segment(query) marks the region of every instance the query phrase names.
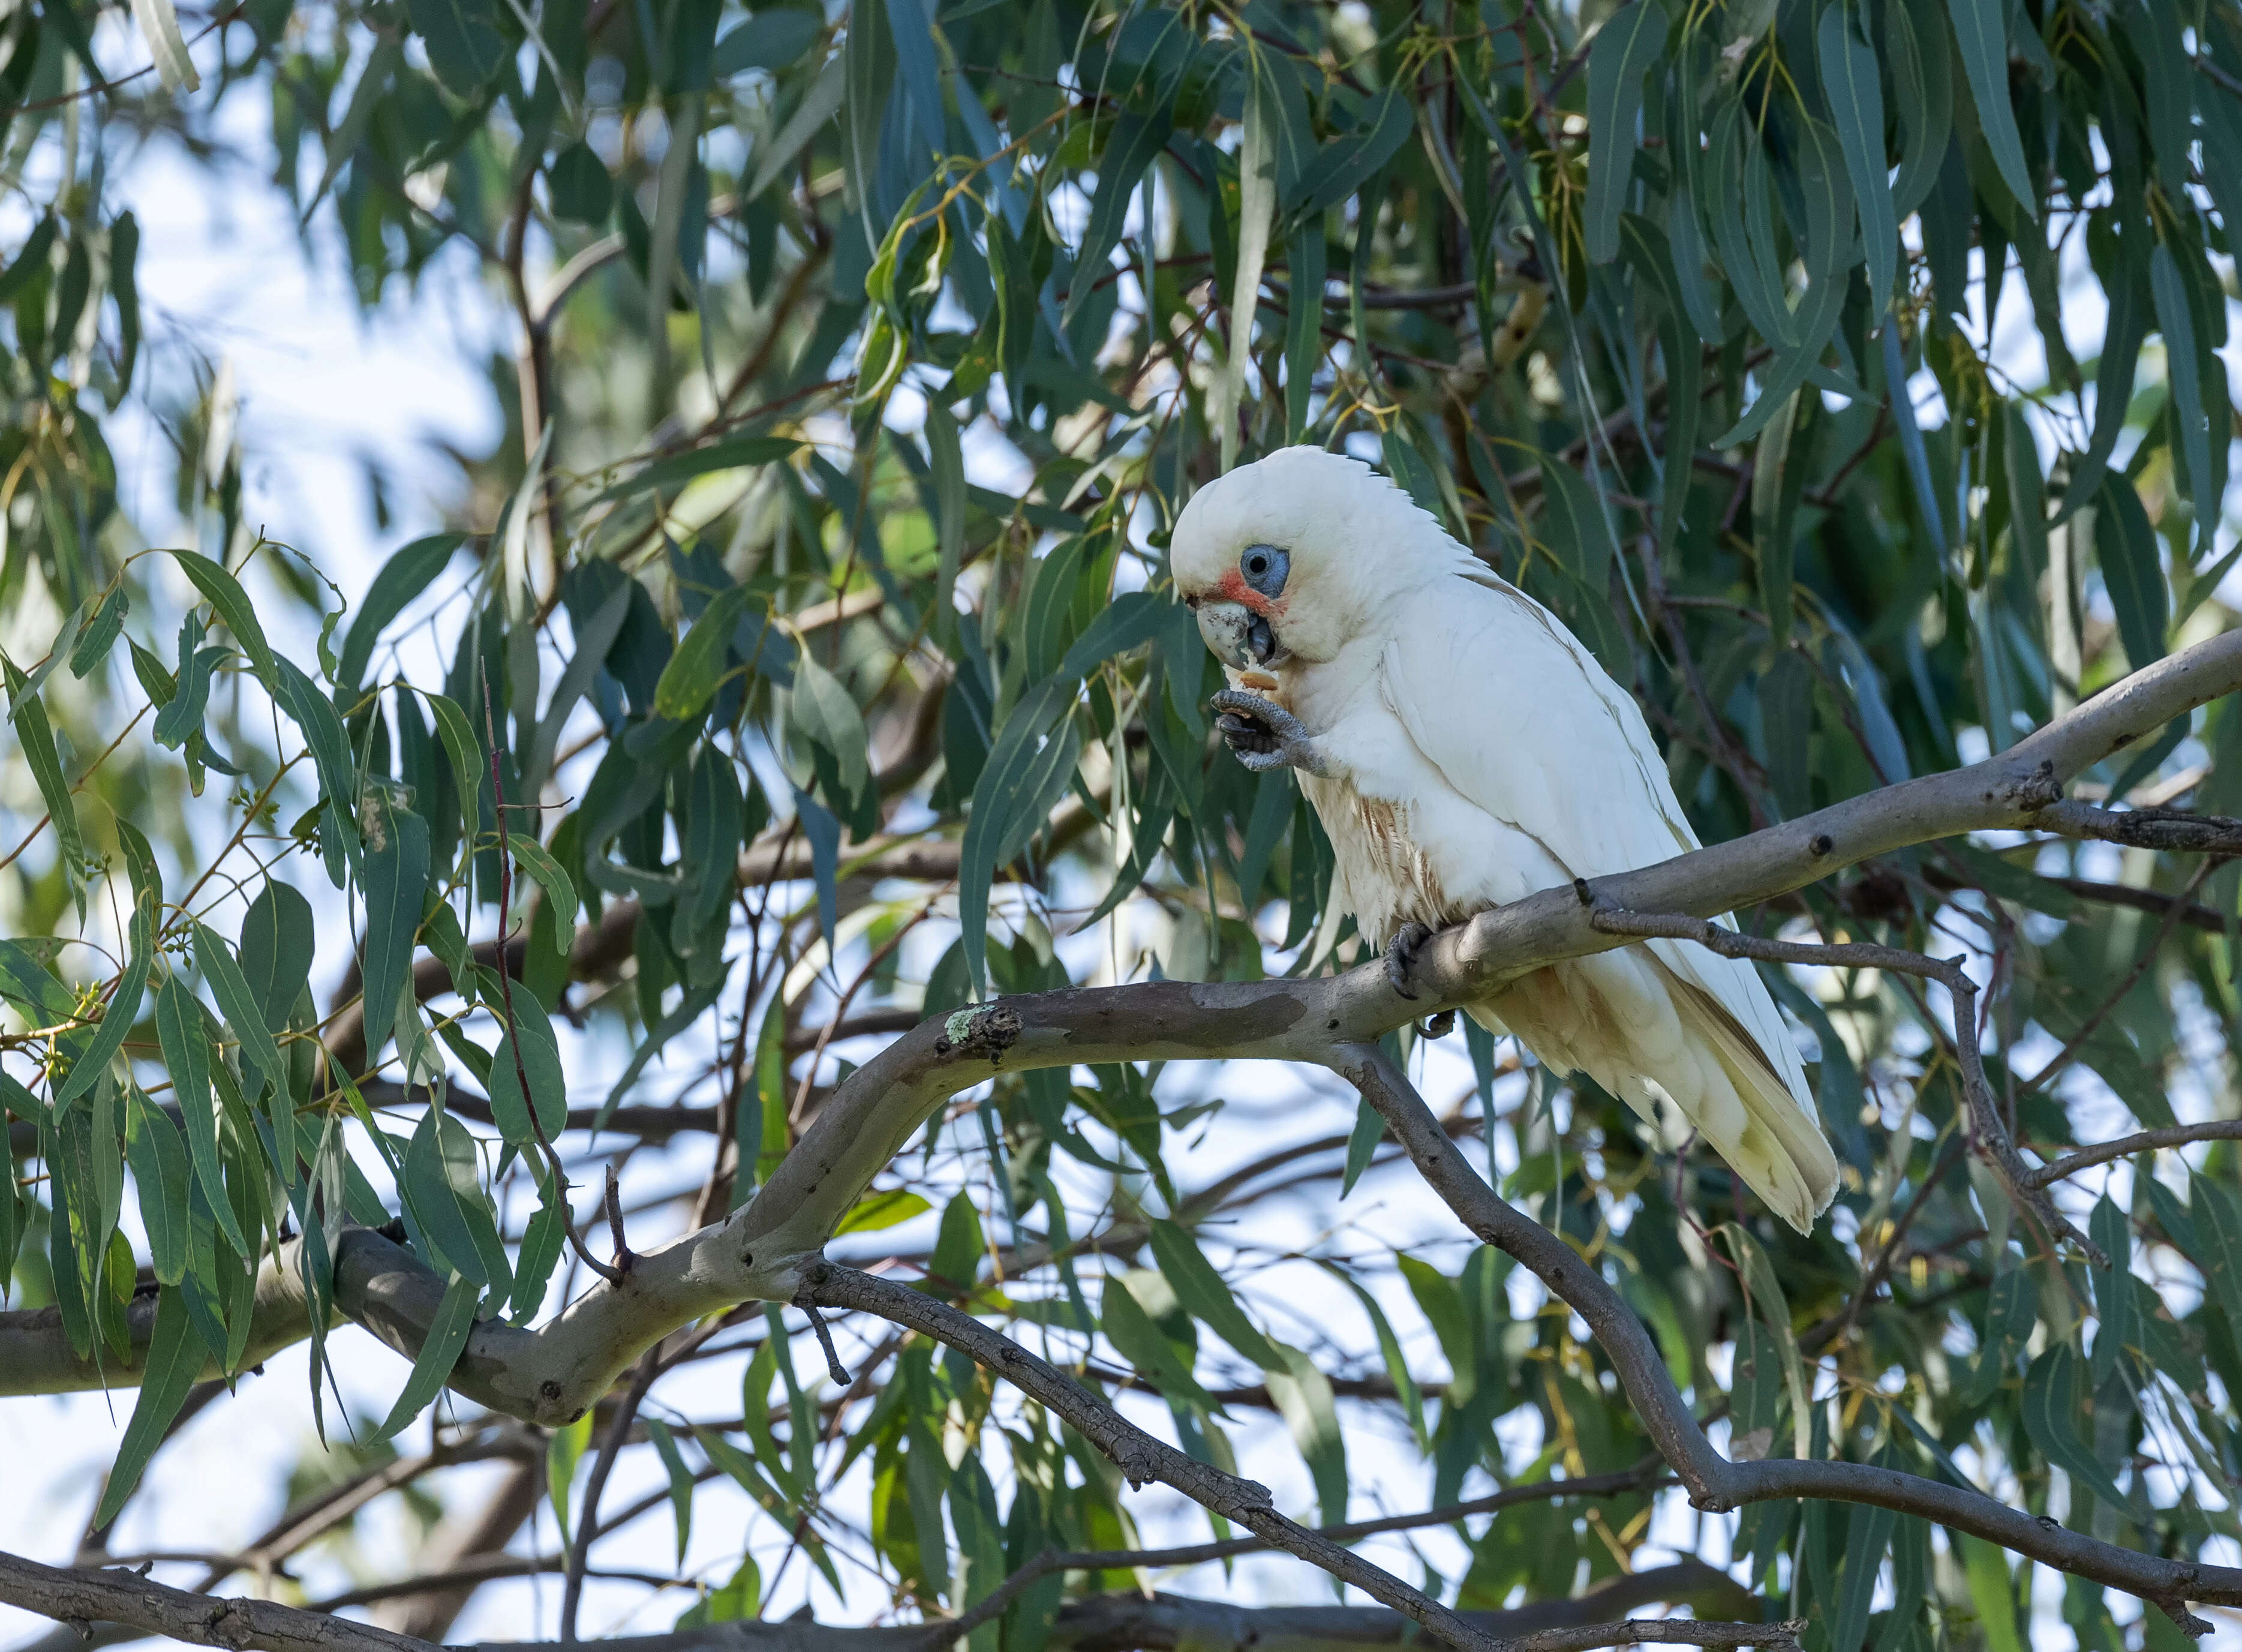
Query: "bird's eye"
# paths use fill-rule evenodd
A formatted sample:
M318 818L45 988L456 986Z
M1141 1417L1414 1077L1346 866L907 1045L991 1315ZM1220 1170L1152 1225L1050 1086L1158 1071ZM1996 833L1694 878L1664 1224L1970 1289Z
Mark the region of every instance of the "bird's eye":
M1290 553L1281 548L1265 545L1254 545L1247 547L1240 561L1241 572L1247 585L1261 594L1273 598L1283 591L1289 574Z

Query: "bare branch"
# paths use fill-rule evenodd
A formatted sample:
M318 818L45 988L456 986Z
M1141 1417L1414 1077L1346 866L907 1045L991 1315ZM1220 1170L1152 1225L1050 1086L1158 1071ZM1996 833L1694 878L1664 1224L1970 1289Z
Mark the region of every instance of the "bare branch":
M2065 836L2090 839L2165 852L2199 853L2222 856L2242 855L2242 820L2162 808L2112 810L2067 799L2043 809L2035 825Z
M641 1405L662 1368L658 1342L641 1358L638 1372L614 1408L589 1476L567 1561L560 1628L562 1642L576 1642L578 1614L591 1546L597 1534L598 1506L616 1459L628 1438ZM615 1199L615 1172L610 1165L607 1185L611 1218L614 1226L619 1257L629 1255L621 1246L621 1224Z
M1649 1644L1686 1645L1707 1648L1764 1647L1796 1652L1807 1622L1802 1619L1767 1624L1633 1619L1573 1629L1548 1629L1504 1642L1506 1652L1589 1652L1593 1649Z
M124 1571L59 1568L0 1554L0 1600L89 1630L97 1622L241 1652L436 1652L433 1643L351 1620L265 1602L193 1595ZM1169 1595L1110 1595L1067 1603L1057 1614L1046 1644L1056 1652L1124 1645L1175 1652L1195 1646L1252 1646L1290 1652L1348 1652L1353 1649L1424 1643L1410 1618L1382 1608L1338 1606L1257 1608ZM1795 1647L1795 1625L1711 1624L1675 1619L1590 1622L1588 1616L1630 1611L1643 1605L1742 1595L1732 1580L1700 1562L1687 1562L1613 1578L1574 1599L1534 1602L1513 1610L1462 1613L1476 1642L1511 1652L1568 1652L1607 1646L1657 1643L1719 1647ZM822 1625L798 1616L783 1622L741 1622L601 1642L608 1652L910 1652L962 1632L964 1621L863 1628ZM554 1559L494 1557L471 1568L479 1576L515 1575L554 1566ZM474 1652L543 1652L550 1642L494 1642ZM456 1581L447 1576L411 1581L415 1588ZM379 1587L349 1598L374 1598Z
M71 1351L57 1306L0 1312L0 1392L11 1395L54 1393L138 1385L158 1309L157 1293L151 1287L136 1294L124 1306L124 1316L131 1349L131 1366L122 1369L115 1360L104 1367ZM297 1259L298 1240L282 1242L260 1266L254 1292L250 1334L242 1368L253 1371L269 1356L309 1336L310 1326ZM224 1375L214 1361L206 1365L198 1380L212 1380Z
M69 1624L115 1622L192 1644L257 1652L436 1652L430 1643L359 1622L261 1601L198 1595L124 1570L62 1568L0 1553L0 1596L10 1603Z
M2032 1187L2044 1187L2096 1165L2142 1152L2214 1140L2242 1140L2242 1119L2219 1119L2191 1125L2151 1129L2109 1142L2086 1147L2032 1170L2028 1179Z

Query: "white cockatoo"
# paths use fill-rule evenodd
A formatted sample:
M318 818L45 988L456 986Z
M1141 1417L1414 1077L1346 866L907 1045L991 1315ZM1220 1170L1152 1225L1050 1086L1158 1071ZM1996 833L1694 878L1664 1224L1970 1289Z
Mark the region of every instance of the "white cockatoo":
M1388 942L1387 973L1406 997L1410 955L1431 931L1539 891L1654 864L1698 847L1639 708L1553 614L1493 573L1402 491L1359 460L1299 446L1240 467L1196 494L1176 523L1170 555L1177 587L1233 683L1216 702L1223 733L1248 767L1294 766L1336 854L1332 894L1367 937ZM1548 1068L1584 1072L1676 1139L1673 1108L1780 1214L1802 1232L1829 1203L1838 1174L1791 1038L1755 967L1684 941L1654 939L1531 973L1466 1011L1491 1031L1513 1033Z

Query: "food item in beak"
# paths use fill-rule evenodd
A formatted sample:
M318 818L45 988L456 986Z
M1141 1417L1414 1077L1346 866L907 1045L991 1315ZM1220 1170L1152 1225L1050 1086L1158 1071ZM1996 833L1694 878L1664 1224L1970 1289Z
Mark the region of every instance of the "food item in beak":
M1278 679L1272 675L1259 670L1246 670L1238 673L1237 686L1241 688L1258 693L1268 693L1279 688Z

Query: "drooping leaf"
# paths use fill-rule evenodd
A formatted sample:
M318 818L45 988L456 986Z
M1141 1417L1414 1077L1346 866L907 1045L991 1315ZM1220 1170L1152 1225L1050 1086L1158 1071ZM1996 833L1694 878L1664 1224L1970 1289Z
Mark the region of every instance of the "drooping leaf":
M2242 1325L2242 1199L2223 1183L2198 1173L2190 1177L2190 1205L2199 1231L2212 1248L2204 1259L2212 1264L2204 1269L2206 1284L2230 1325Z
M276 695L280 691L274 655L251 602L235 576L212 560L191 551L181 550L172 553L182 570L211 607L212 612L232 633L261 681Z
M372 582L346 635L335 676L339 689L351 692L360 687L382 631L445 569L467 536L458 534L439 534L413 541L389 557Z
M816 12L803 7L779 6L761 9L742 24L728 31L716 44L711 66L715 76L723 79L753 70L778 71L785 68L798 59L823 30L823 18Z
M327 805L323 815L322 848L330 875L338 888L344 886L346 866L355 869L361 855L357 815L359 798L358 775L346 730L332 700L292 661L283 658L274 661L279 681L276 696L296 720L311 751Z
M122 581L111 587L93 618L81 629L68 655L72 675L82 681L97 667L105 662L130 608L130 601Z
M309 981L316 944L316 924L309 902L292 885L274 877L266 879L243 919L239 948L240 968L263 1024L277 1035L286 1030L289 1018Z
M576 223L594 225L605 223L614 209L614 184L607 166L589 144L580 141L560 150L547 168L547 185L555 215Z
M1061 722L1070 702L1069 684L1054 678L1014 708L976 785L960 857L960 909L969 977L977 993L986 980L987 896L996 869L1016 857L1041 828L1074 771L1080 740L1071 719Z
M668 1426L658 1418L648 1418L644 1425L655 1447L668 1479L676 1538L676 1561L681 1565L689 1541L695 1487L694 1477L687 1467Z
M1265 1370L1288 1370L1289 1362L1246 1317L1221 1274L1206 1258L1191 1234L1171 1220L1159 1219L1151 1225L1151 1246L1160 1269L1185 1309L1216 1332L1237 1351Z
M574 942L574 929L580 902L573 880L544 845L523 833L508 832L507 840L509 851L514 856L523 870L543 891L546 909L551 913L554 945L565 955Z
M408 10L413 30L424 38L431 66L446 88L460 97L473 97L500 71L509 51L498 26L499 9L494 0L409 0Z
M204 1368L206 1355L201 1341L192 1332L181 1289L168 1286L159 1291L158 1309L135 1407L93 1518L97 1529L110 1524L122 1509Z
M1839 3L1824 10L1817 30L1817 51L1822 86L1829 102L1859 215L1872 305L1880 310L1891 295L1898 252L1898 229L1884 147L1884 112L1876 50L1858 35L1859 18L1851 3Z
M1591 45L1588 72L1588 121L1591 138L1586 225L1586 249L1592 262L1608 263L1620 251L1620 221L1635 156L1639 152L1637 122L1641 110L1644 74L1664 56L1668 24L1661 0L1635 0L1604 23Z
M205 979L209 981L227 1028L238 1043L243 1061L279 1095L286 1095L286 1068L262 1007L232 950L201 923L192 924L195 959Z
M2205 499L2212 483L2211 434L2202 389L2203 379L2196 330L2183 279L2169 244L2159 241L2150 253L2150 275L2157 322L2166 347L2166 379L2172 399L2172 412L2190 494L2198 500ZM2221 424L2230 422L2222 410Z
M29 766L55 832L63 867L83 917L84 907L83 883L86 854L73 795L64 774L47 714L37 690L13 662L0 655L0 667L10 697L10 717L22 753Z
M1355 1122L1348 1140L1340 1190L1342 1199L1351 1193L1364 1171L1367 1169L1386 1131L1383 1117L1366 1099L1359 1104Z
M1980 126L2004 185L2027 218L2037 218L2036 198L2025 162L2009 86L2009 51L2005 31L2005 9L1999 0L1946 0Z
M1123 1281L1114 1279L1106 1284L1101 1302L1100 1326L1107 1339L1130 1364L1153 1381L1171 1402L1190 1404L1210 1411L1215 1408L1214 1402L1192 1375L1185 1356Z
M1345 1435L1337 1418L1334 1391L1329 1379L1306 1351L1279 1344L1286 1368L1265 1372L1265 1380L1310 1470L1324 1523L1335 1524L1346 1519L1349 1479Z
M718 593L686 635L663 669L654 696L656 714L679 722L695 717L714 696L725 673L725 659L735 627L745 611L749 594L745 588L735 584Z
M2098 561L2130 666L2138 671L2165 655L2169 596L2157 538L2132 485L2120 475L2105 474L2098 496L2094 538Z
M587 503L593 507L649 491L673 491L687 481L719 471L754 467L782 462L796 452L801 444L790 439L763 436L740 436L654 461L626 479L608 486Z
M796 662L795 682L791 705L793 719L802 735L829 755L836 765L842 787L852 796L861 790L869 775L869 739L861 712L846 688L835 675L805 653Z
M590 1438L594 1415L588 1408L581 1416L554 1431L547 1445L547 1474L548 1501L564 1543L573 1542L572 1505L574 1483Z
M393 1438L428 1406L450 1376L474 1326L475 1309L481 1297L480 1288L463 1273L453 1273L406 1383L373 1437L376 1442Z
M59 1111L89 1090L123 1049L126 1037L138 1016L156 948L156 931L162 899L160 879L150 847L138 829L121 818L117 823L120 842L124 850L132 885L132 911L128 925L129 957L116 990L107 1004L94 1036L56 1092L55 1105Z
M898 1225L933 1208L924 1196L902 1189L891 1189L869 1194L852 1205L834 1229L833 1237L837 1239L854 1232L878 1231Z
M1100 161L1098 184L1076 268L1077 272L1061 317L1061 327L1070 325L1091 298L1096 283L1108 273L1109 259L1121 235L1127 207L1140 179L1165 147L1173 126L1164 110L1148 117L1125 111L1119 116Z
M432 1106L426 1111L409 1142L402 1160L405 1175L399 1190L422 1232L440 1252L429 1259L437 1266L463 1274L474 1284L495 1293L509 1289L511 1278L507 1254L498 1238L490 1209L480 1186L473 1139L460 1122Z
M1280 205L1285 216L1319 231L1321 213L1359 192L1395 155L1412 135L1413 126L1409 101L1401 84L1391 84L1366 111L1349 136L1323 144Z
M567 1127L567 1082L548 1011L526 981L513 981L509 990L493 970L486 967L478 970L484 1005L500 1023L500 1039L493 1058L490 1092L493 1116L507 1140L519 1145L556 1136Z
M2068 1346L2051 1346L2033 1360L2025 1374L2019 1413L2029 1435L2051 1463L2065 1470L2076 1487L2122 1510L2126 1501L2082 1435L2081 1360Z
M362 988L369 1054L377 1053L411 980L415 941L429 883L429 835L426 823L413 810L400 807L384 790L369 793L366 826L366 853L364 882L366 914Z

